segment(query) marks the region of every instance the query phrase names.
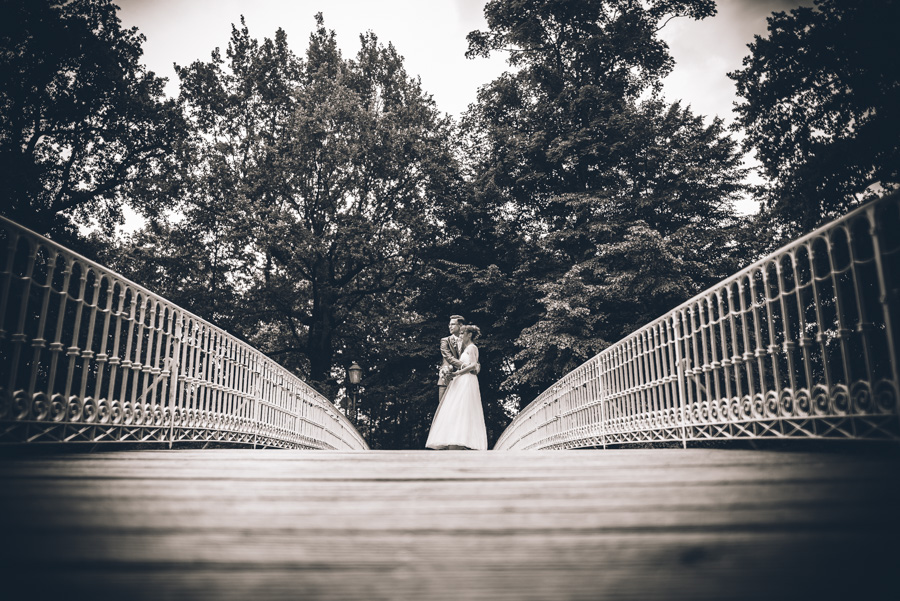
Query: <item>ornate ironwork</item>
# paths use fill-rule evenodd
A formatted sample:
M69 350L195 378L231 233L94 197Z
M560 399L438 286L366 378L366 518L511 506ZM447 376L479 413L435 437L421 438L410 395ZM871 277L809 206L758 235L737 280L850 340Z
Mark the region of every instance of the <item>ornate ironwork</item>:
M898 345L900 334L900 195L893 195L864 206L786 246L690 300L608 348L553 384L519 413L494 446L498 449L561 449L617 445L733 439L871 439L900 440Z
M239 339L127 279L0 216L0 398L0 443L93 442L163 443L214 442L266 447L333 449L368 449L367 445L352 424L328 400L290 372Z

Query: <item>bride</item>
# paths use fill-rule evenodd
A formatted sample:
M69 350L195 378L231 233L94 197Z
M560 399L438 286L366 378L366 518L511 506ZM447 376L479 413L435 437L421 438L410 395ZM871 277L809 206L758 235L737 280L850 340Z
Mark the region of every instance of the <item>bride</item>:
M461 349L460 360L463 366L452 374L452 379L444 396L437 409L426 444L426 448L435 449L464 449L487 450L486 430L481 402L480 390L477 377L473 372L478 364L479 354L478 348L473 342L480 334L480 329L473 325L464 325L460 330Z

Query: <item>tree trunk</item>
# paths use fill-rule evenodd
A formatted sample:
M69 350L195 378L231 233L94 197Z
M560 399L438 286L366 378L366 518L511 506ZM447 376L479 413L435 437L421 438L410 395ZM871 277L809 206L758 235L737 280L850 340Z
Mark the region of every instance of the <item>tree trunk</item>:
M309 332L307 353L310 363L310 378L315 381L324 383L329 381L333 355L333 344L335 291L329 286L320 282L313 285L314 302L312 312L312 321Z

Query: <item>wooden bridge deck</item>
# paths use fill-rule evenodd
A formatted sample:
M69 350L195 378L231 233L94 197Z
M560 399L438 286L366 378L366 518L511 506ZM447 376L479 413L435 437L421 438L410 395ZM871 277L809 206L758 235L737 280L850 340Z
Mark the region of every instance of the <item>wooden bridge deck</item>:
M228 600L283 599L499 599L518 600L583 599L900 599L900 462L896 453L796 452L691 449L542 452L309 452L229 450L132 451L0 458L0 527L2 531L0 599L205 599Z

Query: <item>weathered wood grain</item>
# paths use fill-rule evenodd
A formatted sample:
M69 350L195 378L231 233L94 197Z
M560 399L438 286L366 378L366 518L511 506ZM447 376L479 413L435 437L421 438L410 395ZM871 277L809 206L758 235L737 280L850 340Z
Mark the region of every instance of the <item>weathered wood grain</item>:
M692 449L630 449L568 452L360 452L216 450L139 451L14 457L0 459L1 594L4 599L592 599L900 599L900 495L898 454L789 452Z

